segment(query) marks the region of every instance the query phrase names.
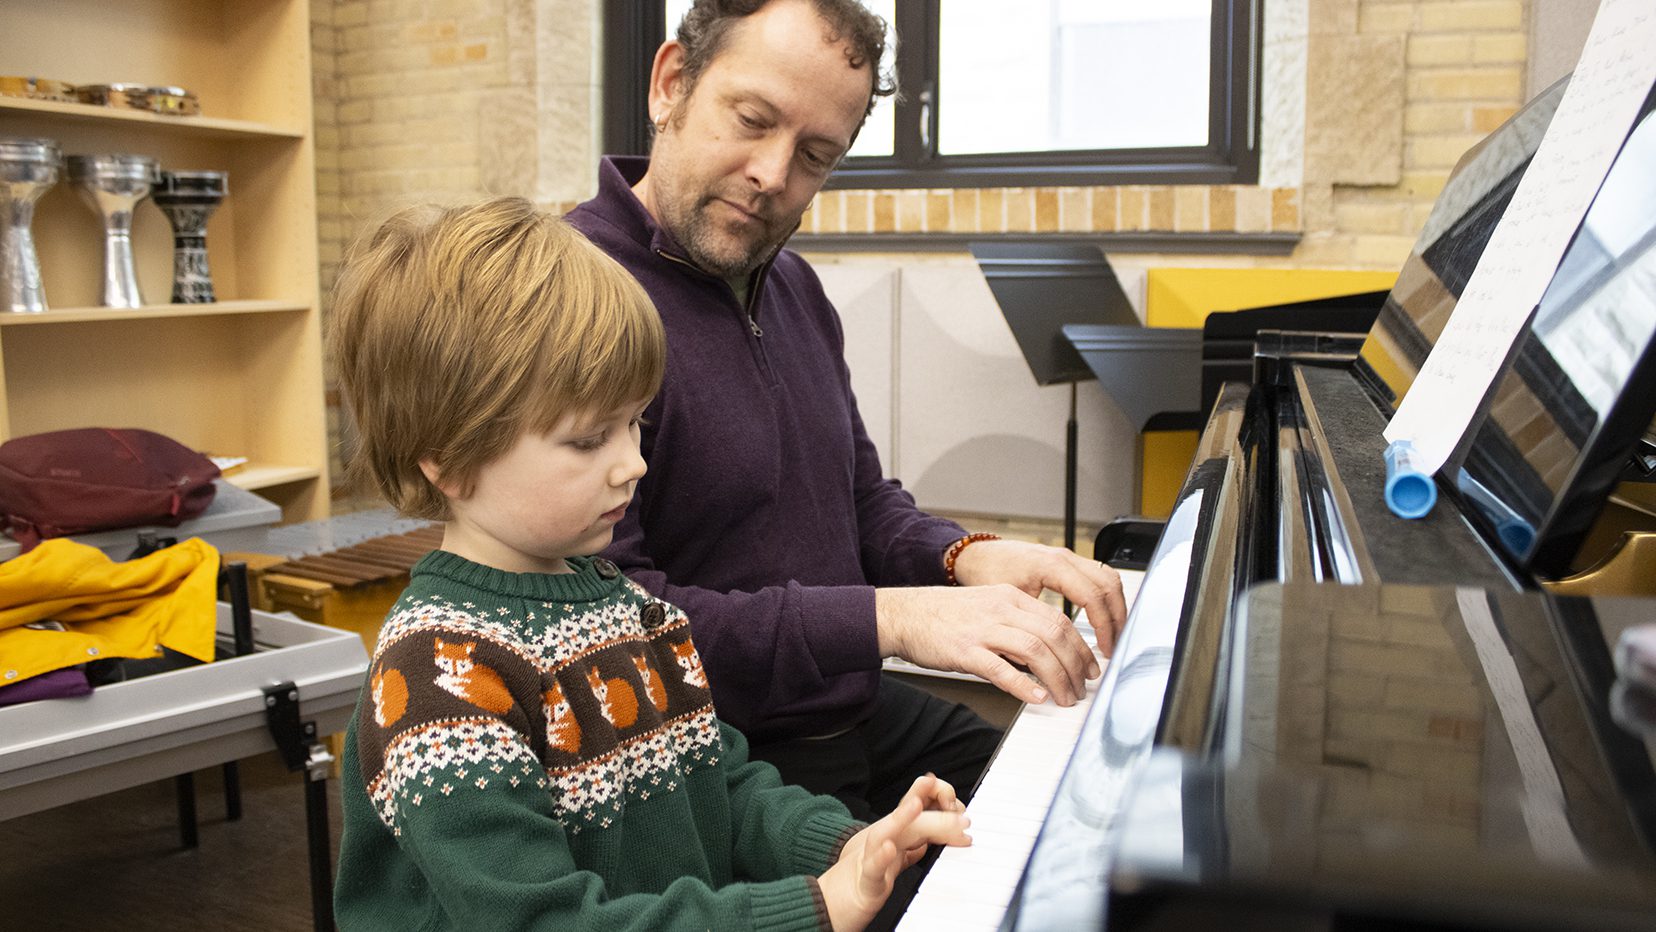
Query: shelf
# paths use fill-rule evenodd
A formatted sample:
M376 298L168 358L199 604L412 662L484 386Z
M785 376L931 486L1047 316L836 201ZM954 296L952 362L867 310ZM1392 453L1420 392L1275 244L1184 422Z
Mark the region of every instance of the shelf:
M223 478L229 483L245 490L257 490L297 482L316 479L321 475L321 471L314 467L251 463Z
M147 305L135 308L85 307L53 308L41 313L0 313L0 326L41 325L163 318L189 318L226 315L304 312L310 309L309 303L272 300L238 300L201 304L175 304Z
M169 116L133 109L5 96L0 96L0 112L25 112L52 119L75 123L140 124L157 129L205 138L244 139L304 139L304 132L251 121L198 116Z
M33 237L49 310L38 314L0 313L0 439L103 423L153 430L196 449L233 452L253 461L225 478L223 485L270 500L285 522L316 520L330 513L329 453L321 328L309 0L0 0L0 42L7 74L47 76L76 84L119 82L187 88L198 96L206 115L182 116L118 107L0 95L0 135L55 138L64 153L132 152L150 157L166 168L227 171L231 192L212 214L208 237L216 304L170 304L176 255L171 226L154 205L141 205L132 230L133 265L146 303L138 308L103 308L99 285L105 245L98 220L63 173L33 214Z

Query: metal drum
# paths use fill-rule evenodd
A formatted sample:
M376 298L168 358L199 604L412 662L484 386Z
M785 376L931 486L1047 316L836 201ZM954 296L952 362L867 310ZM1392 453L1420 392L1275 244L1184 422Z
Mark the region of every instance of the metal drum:
M54 140L39 138L0 137L0 223L0 312L39 313L47 308L31 227L35 204L41 195L58 180L62 159L58 145Z
M220 171L162 171L152 199L170 221L174 235L174 279L171 299L175 303L211 303L216 300L209 270L206 237L207 221L227 194L227 173Z
M150 195L160 173L156 160L146 156L129 154L71 155L67 160L69 178L78 186L85 202L102 217L105 238L102 304L108 307L138 307L143 305L134 267L131 238L132 215L137 204Z

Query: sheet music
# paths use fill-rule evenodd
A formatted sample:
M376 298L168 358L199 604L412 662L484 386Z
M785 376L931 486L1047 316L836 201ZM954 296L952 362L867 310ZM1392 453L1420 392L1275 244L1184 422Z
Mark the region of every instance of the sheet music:
M1434 472L1441 468L1461 439L1548 283L1656 78L1656 13L1648 0L1603 0L1579 63L1543 141L1486 248L1445 329L1385 433L1386 441L1411 440L1425 467Z

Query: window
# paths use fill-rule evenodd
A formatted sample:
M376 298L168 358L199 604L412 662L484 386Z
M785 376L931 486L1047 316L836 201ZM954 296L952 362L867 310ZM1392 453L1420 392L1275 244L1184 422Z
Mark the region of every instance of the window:
M1259 0L1040 0L1022 5L991 0L864 0L905 38L896 52L902 99L881 99L829 188L1030 186L1114 184L1247 184L1258 178ZM608 1L606 152L646 152L644 97L653 52L690 6L690 0Z

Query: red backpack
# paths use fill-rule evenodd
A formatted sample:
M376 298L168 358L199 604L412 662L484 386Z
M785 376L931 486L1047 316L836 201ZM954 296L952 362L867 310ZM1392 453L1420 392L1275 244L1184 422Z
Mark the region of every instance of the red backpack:
M217 491L212 481L221 473L209 458L161 434L141 429L80 428L17 437L0 445L0 520L26 553L42 539L101 530L150 525L173 526L206 510Z

